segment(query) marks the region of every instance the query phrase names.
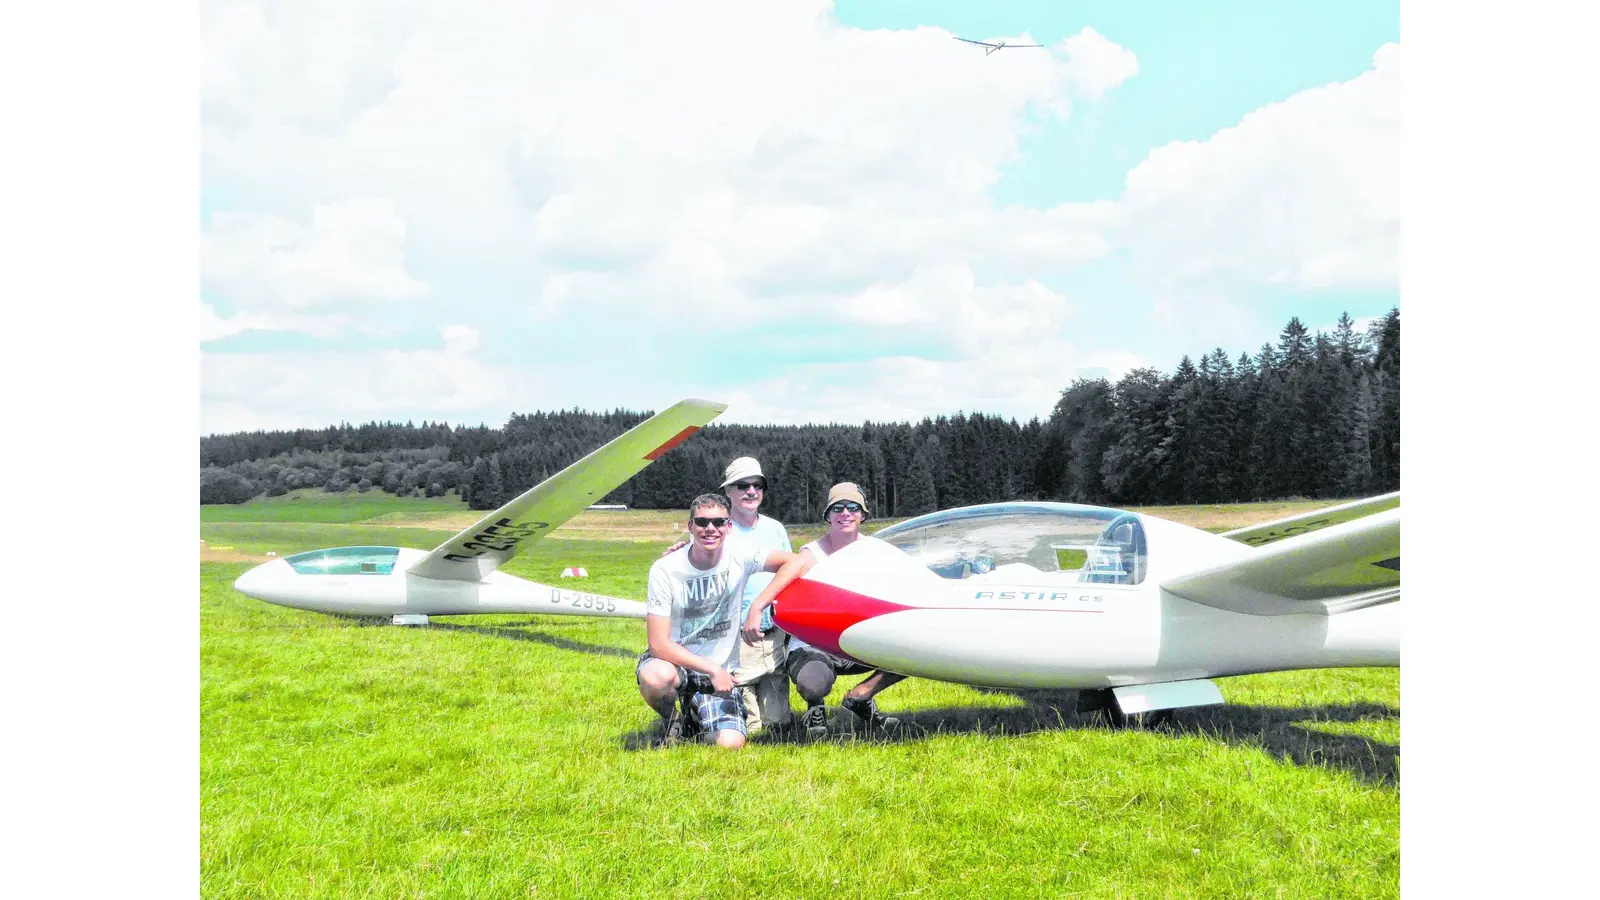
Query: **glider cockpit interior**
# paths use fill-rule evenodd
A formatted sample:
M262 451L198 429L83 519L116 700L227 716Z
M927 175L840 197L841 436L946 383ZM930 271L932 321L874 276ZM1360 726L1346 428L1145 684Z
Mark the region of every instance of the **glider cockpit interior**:
M1136 514L1093 506L1042 502L1015 502L937 512L888 527L874 535L904 551L944 579L1043 577L1075 583L1135 585L1141 582L1147 569L1147 545L1142 522Z

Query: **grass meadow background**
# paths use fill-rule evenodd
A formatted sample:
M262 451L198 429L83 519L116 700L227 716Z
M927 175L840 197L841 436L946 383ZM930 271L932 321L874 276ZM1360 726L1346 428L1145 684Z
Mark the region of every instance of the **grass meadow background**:
M1229 705L1180 711L1171 731L1115 731L1076 711L1076 693L984 690L911 679L880 695L880 707L906 720L905 734L888 740L856 732L847 713L836 720L837 737L810 745L760 737L739 754L691 745L655 750L659 721L638 697L631 673L644 641L643 621L531 615L448 617L423 628L403 628L276 607L239 595L231 582L262 557L350 543L432 547L480 516L453 496L426 500L312 491L201 512L201 885L206 897L660 897L665 896L1394 897L1399 891L1399 670L1318 670L1217 680ZM585 513L506 567L511 573L552 584L567 565L588 568L587 590L643 600L647 567L673 537L676 512ZM1302 503L1147 510L1216 531L1328 504ZM856 679L841 678L831 703Z

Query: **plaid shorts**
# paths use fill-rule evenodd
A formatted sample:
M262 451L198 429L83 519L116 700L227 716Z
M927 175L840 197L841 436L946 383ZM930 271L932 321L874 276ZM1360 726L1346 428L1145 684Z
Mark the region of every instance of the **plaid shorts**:
M675 666L679 679L679 694L690 724L694 725L703 738L713 739L718 730L736 730L743 734L747 734L746 713L742 692L738 688L728 693L713 692L710 676L703 673L688 670L681 666ZM636 665L636 677L646 662L654 658L648 650L641 654Z

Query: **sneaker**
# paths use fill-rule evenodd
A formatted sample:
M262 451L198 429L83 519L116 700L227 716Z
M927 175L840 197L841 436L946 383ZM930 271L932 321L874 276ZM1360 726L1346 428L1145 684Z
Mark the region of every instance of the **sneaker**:
M901 723L898 718L885 715L879 712L873 699L864 699L846 697L841 704L841 708L847 710L865 722L869 728L895 729L899 727Z
M824 705L810 706L801 718L801 724L810 739L820 739L827 736L827 719Z

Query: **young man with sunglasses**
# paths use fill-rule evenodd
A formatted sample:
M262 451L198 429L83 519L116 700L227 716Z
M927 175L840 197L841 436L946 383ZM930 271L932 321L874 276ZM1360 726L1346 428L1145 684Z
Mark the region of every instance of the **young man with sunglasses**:
M744 746L747 729L743 698L732 672L740 663L739 613L748 577L759 572L775 572L796 555L726 540L733 526L728 499L718 494L702 494L691 504L688 522L690 544L653 562L649 574L646 600L648 647L636 665L636 678L642 698L665 720L663 744L674 744L682 736L685 708L698 726L701 739L732 750Z
M785 670L809 707L800 722L811 738L825 737L827 730L825 700L838 675L871 674L848 691L840 706L862 719L870 728L894 729L900 725L899 720L877 711L874 695L907 677L841 659L790 636ZM742 635L748 643L761 635L761 616L767 612L782 589L807 572L821 559L859 540L880 540L859 532L869 513L863 494L854 483L844 482L833 486L824 507L824 517L830 527L828 533L818 540L807 544L782 567L754 601L744 619Z
M784 669L789 635L776 627L769 609L761 620L762 634L753 642L740 642L740 660L734 674L739 683L747 716L747 734L753 736L768 728L782 728L792 723L789 694L789 679ZM755 547L792 553L792 544L785 526L776 520L759 512L767 490L767 481L758 461L751 457L741 457L732 461L725 469L721 488L729 501L733 525L728 537L730 541L743 541ZM768 573L758 573L750 577L746 585L739 614L741 622L755 598L773 577ZM686 542L680 542L667 549L666 554L678 550Z

